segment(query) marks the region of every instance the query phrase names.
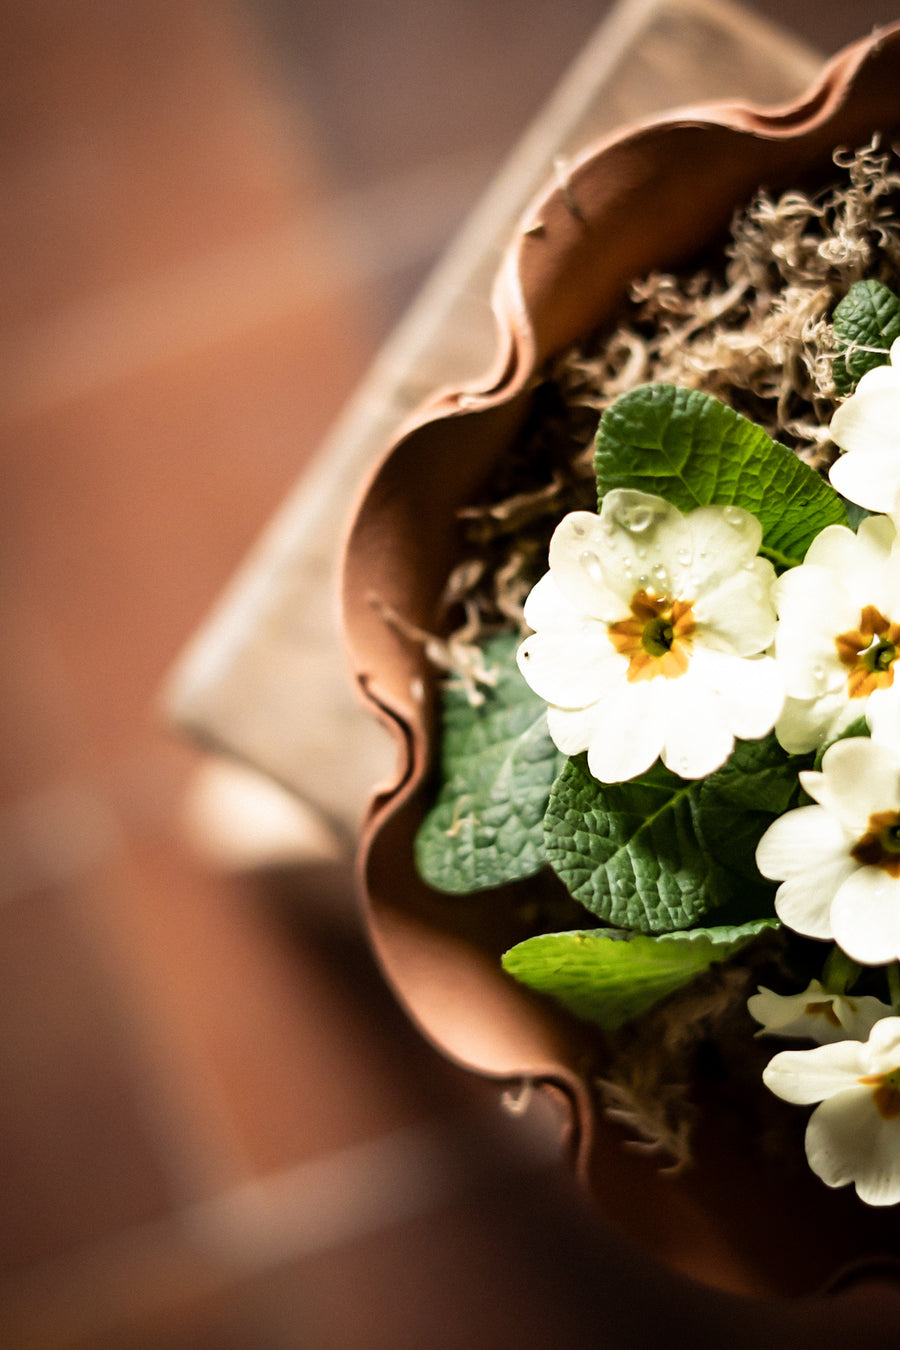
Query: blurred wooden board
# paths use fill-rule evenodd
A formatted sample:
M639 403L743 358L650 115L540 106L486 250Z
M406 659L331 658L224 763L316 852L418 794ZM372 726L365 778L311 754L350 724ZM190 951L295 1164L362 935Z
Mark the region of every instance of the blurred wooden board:
M202 742L245 761L299 794L352 840L371 791L392 767L394 750L385 731L358 705L339 645L336 566L342 529L360 481L409 412L438 388L474 377L491 365L495 331L489 301L491 282L507 238L531 197L554 173L554 165L604 133L662 110L725 97L774 106L793 99L813 78L823 58L797 40L734 4L709 0L623 0L602 23L474 211L379 356L316 458L174 670L165 698L172 720Z

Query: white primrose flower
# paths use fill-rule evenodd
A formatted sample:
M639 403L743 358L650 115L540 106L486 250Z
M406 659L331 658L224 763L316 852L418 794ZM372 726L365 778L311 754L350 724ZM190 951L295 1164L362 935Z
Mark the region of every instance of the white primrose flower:
M803 992L791 995L780 995L760 985L757 993L749 998L747 1006L752 1017L762 1024L756 1036L769 1035L787 1038L806 1037L822 1045L848 1039L866 1041L875 1022L891 1014L891 1006L872 996L858 996L827 991L819 980L813 979Z
M834 940L853 961L873 965L887 964L900 958L900 754L891 747L869 739L855 737L836 742L823 755L821 772L805 771L799 775L802 786L817 804L793 809L775 820L762 837L756 851L757 866L764 876L782 881L775 896L775 913L789 928L808 937Z
M830 437L844 453L832 466L829 475L832 485L847 499L872 511L891 513L900 492L900 338L890 348L889 363L874 368L862 376L854 393L836 409L830 425Z
M900 665L894 666L900 651L900 541L893 521L884 515L864 519L857 534L845 526L827 526L813 541L802 564L779 576L773 594L779 617L774 650L788 695L775 729L780 743L790 753L804 753L836 737L847 726L865 713L872 727L900 733Z
M872 1206L900 1203L900 1017L892 1016L876 1022L866 1043L851 1039L806 1050L787 1050L776 1055L763 1072L763 1081L778 1097L795 1104L820 1103L808 1122L805 1139L807 1159L812 1170L831 1188L854 1183L859 1199Z
M558 525L549 547L550 571L536 584L525 604L525 620L535 632L519 646L518 665L531 688L548 703L549 734L561 752L570 756L587 750L589 772L604 783L626 781L646 771L660 755L667 767L684 778L701 778L718 768L731 754L735 737L754 739L769 733L782 706L783 687L773 658L763 655L772 640L776 615L769 595L775 574L769 562L757 556L762 530L754 515L734 506L703 506L685 515L662 498L627 489L607 493L600 514L573 511Z

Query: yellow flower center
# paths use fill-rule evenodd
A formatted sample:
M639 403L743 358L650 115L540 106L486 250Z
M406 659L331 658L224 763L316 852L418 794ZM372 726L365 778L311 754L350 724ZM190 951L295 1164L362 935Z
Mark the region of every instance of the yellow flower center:
M879 867L892 877L900 877L900 811L874 812L869 818L867 830L850 851L854 860L864 866Z
M847 687L850 698L866 697L876 689L890 687L895 676L893 666L900 647L900 624L893 623L873 605L867 605L862 609L858 628L839 635L835 639L839 660L847 669Z
M861 1085L873 1087L875 1104L876 1108L883 1119L890 1120L900 1117L900 1066L887 1073L864 1076L858 1080Z
M683 675L688 669L692 635L696 626L690 602L657 595L644 588L635 593L630 602L631 617L610 625L607 630L614 648L629 659L627 678L629 683L661 676L671 679Z

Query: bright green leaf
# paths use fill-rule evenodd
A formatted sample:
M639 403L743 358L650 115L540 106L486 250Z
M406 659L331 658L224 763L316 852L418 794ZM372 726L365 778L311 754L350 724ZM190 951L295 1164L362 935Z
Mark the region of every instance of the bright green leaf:
M503 967L519 981L538 992L552 996L575 1015L612 1031L696 977L712 964L727 959L763 931L778 927L777 919L769 918L735 927L699 929L653 937L644 934L588 930L534 936L512 948L503 957Z
M887 362L889 349L900 333L900 299L886 286L876 280L864 280L855 283L835 308L833 321L836 343L839 352L849 348L847 356L837 355L833 367L833 377L836 389L841 396L851 393L860 379L867 371Z
M764 532L761 552L781 568L800 564L813 538L828 524L846 524L846 513L838 493L816 473L754 423L707 393L664 384L649 384L624 394L603 413L597 435L595 459L599 500L613 488L633 488L661 496L686 513L703 504L737 505L757 516Z
M515 663L516 637L505 635L490 640L485 646L486 665L497 667L497 685L485 689L484 703L472 707L463 690L449 687L443 694L442 783L438 798L421 825L415 844L416 864L423 879L435 888L450 893L463 894L531 876L546 864L542 822L552 784L564 762L546 732L546 704L529 689Z

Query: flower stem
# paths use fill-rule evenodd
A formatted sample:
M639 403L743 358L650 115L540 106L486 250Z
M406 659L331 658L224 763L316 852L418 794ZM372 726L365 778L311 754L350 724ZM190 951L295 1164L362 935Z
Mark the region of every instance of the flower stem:
M824 964L822 975L822 985L828 992L836 994L844 994L852 988L861 973L861 966L850 958L846 954L841 948L834 945Z
M900 962L895 961L888 966L886 971L889 994L889 1000L894 1008L895 1013L900 1013Z

